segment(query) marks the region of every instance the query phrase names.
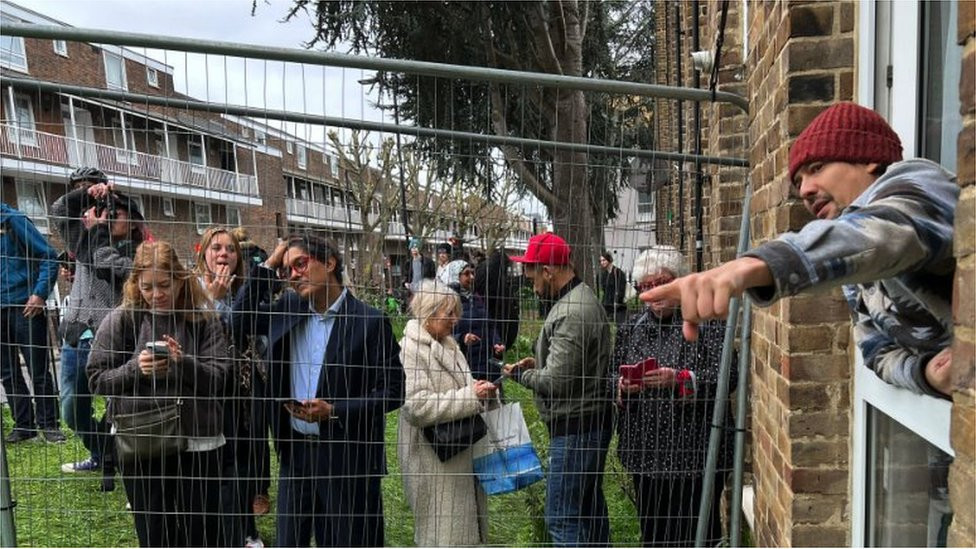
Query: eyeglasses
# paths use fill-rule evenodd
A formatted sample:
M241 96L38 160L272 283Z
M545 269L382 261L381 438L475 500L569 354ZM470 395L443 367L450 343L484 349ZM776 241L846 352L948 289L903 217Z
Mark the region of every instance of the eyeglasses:
M634 285L635 289L640 293L646 292L655 288L672 282L675 279L671 277L664 277L656 279L640 282Z
M306 255L303 255L294 260L290 266L286 265L281 266L278 270L278 274L279 278L286 279L292 278L293 274L302 275L307 272L310 262L310 257Z

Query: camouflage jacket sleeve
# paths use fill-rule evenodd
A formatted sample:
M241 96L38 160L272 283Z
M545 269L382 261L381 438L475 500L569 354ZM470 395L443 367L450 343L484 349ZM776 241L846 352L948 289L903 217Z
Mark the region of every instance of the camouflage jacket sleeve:
M749 289L749 293L757 305L766 306L781 298L791 296L805 290L868 282L892 277L905 272L928 270L951 270L953 264L952 249L954 213L960 191L953 176L934 163L922 159L896 163L835 220L814 220L795 233L788 233L743 254L761 259L769 266L774 282L772 286Z
M896 340L878 328L868 314L854 312L854 338L862 355L865 365L872 369L881 379L890 384L913 392L943 398L947 397L929 385L925 377L925 365L938 353L934 351L920 351L916 349L910 349L898 344Z
M774 279L773 285L748 290L755 303L762 306L806 290L869 283L915 272L923 275L911 278L921 286L906 289L914 293L926 292L925 283L952 272L954 264L952 255L954 214L959 194L954 176L926 159L896 163L835 220L815 220L796 233L789 233L744 254L764 260ZM935 352L903 346L864 312L855 310L854 323L855 336L866 364L887 382L923 394L939 395L924 380L924 367ZM939 318L943 326L951 326L951 318ZM946 311L929 311L940 317L948 315ZM847 290L849 302L853 305L851 292Z

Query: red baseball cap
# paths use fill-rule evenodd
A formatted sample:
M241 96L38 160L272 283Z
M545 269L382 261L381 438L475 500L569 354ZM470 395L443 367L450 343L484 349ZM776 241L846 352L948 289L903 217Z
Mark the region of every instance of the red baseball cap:
M570 260L571 248L562 238L552 233L543 233L531 237L525 254L521 256L510 256L510 259L515 262L530 264L555 265L560 266L570 264Z

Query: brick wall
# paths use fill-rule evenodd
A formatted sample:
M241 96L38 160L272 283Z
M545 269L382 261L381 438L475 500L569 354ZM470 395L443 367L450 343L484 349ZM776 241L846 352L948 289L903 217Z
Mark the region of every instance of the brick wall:
M954 387L951 427L951 440L956 455L950 471L950 495L954 516L948 539L949 546L971 547L976 545L976 528L973 523L976 512L976 474L976 390L974 390L976 342L974 327L976 323L976 242L976 154L976 107L973 102L976 95L976 3L959 0L958 42L964 46L961 73L960 92L963 127L958 140L958 182L962 188L961 199L956 211L955 238L955 255L957 259L957 270L954 290L953 313L955 325L952 368Z
M849 543L849 504L848 483L850 399L849 315L838 290L827 294L786 299L767 309L755 309L752 348L753 417L756 543L763 546L839 546ZM748 135L750 166L754 195L751 210L753 245L768 241L783 231L800 229L811 217L790 195L787 168L789 146L806 124L827 105L853 97L854 32L853 2L799 5L793 2L777 1L749 4L748 95L751 99Z

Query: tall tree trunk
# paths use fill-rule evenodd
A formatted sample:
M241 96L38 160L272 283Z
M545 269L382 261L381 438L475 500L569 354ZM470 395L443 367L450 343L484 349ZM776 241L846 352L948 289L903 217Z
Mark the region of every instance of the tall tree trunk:
M594 277L593 259L600 251L593 248L599 244L593 241L595 220L593 213L592 199L587 182L587 153L575 151L557 150L553 156L552 172L553 190L558 199L553 205L552 211L555 233L564 238L572 248L572 261L580 277L590 285ZM573 142L585 142L588 120L584 97L582 91L560 90L556 103L553 132L556 141Z

